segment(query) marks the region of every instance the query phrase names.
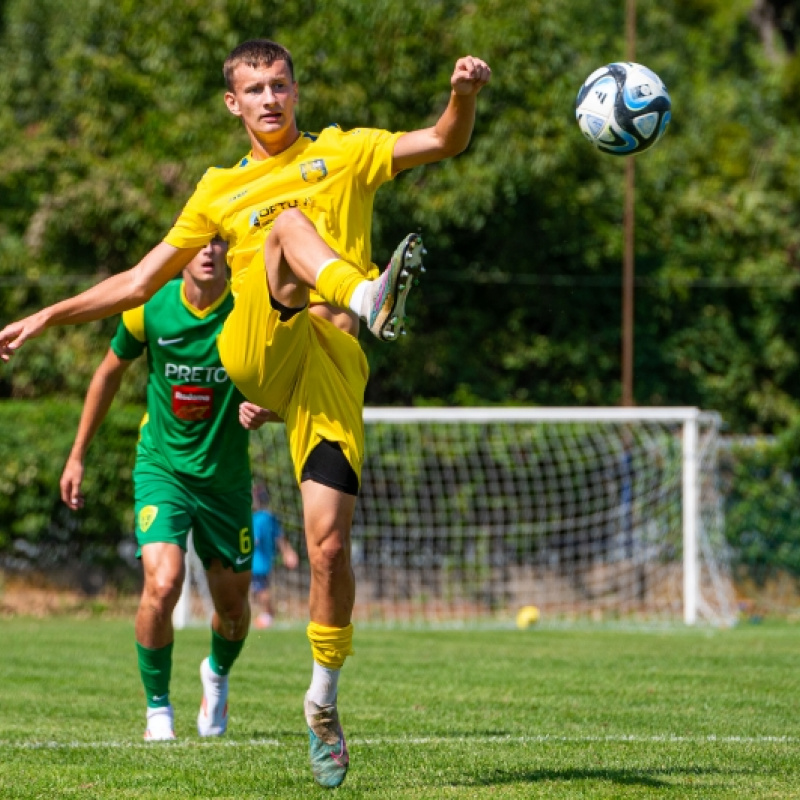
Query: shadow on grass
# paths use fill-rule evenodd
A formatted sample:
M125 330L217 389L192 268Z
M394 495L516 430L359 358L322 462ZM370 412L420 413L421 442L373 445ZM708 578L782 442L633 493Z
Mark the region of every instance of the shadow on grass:
M698 777L705 775L720 774L719 769L675 768L651 770L599 768L569 768L571 769L492 770L490 774L472 776L464 780L462 785L481 786L495 786L509 784L552 782L608 782L623 786L637 786L662 789L685 793L686 785L679 785L667 779L687 775ZM729 775L729 770L724 771Z

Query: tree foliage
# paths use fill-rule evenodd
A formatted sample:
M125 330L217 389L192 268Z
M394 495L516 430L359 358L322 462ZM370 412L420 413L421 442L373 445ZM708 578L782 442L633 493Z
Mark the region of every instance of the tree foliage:
M480 95L478 123L469 151L457 159L405 173L379 191L374 228L375 258L382 261L407 230L422 229L431 265L413 302L411 336L392 348L363 338L372 369L367 401L373 404L466 404L607 405L619 403L623 163L586 145L574 124L574 97L583 79L598 65L625 58L624 2L503 0L302 0L264 5L235 0L119 0L5 0L0 9L0 321L6 321L137 262L163 235L207 166L232 163L246 151L246 138L222 104L221 62L232 47L248 37L274 37L293 50L300 87L300 126L311 131L331 123L409 130L433 123L445 104L453 61L465 52L482 56L494 67L493 83ZM758 17L752 0L639 0L636 58L662 75L673 97L673 124L658 147L637 158L635 395L639 404L696 405L719 410L733 431L774 431L798 417L800 335L791 314L798 298L800 119L794 99L800 86L800 58L790 46L794 16ZM34 341L0 376L0 393L10 396L81 394L105 347L112 322ZM765 36L775 18L783 26L766 47Z
M0 404L0 420L5 434L0 439L0 551L3 567L10 568L32 565L52 575L63 569L102 566L109 572L122 569L127 561L129 576L133 573L131 563L135 547L133 536L133 493L132 474L138 427L141 420L141 408L116 406L99 430L90 452L90 460L82 487L87 499L86 509L70 512L59 497L59 479L74 436L80 413L80 403L50 400L22 403L11 401Z

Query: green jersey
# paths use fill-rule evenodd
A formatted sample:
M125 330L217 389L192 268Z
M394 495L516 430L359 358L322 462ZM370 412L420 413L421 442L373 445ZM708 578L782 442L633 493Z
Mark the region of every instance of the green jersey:
M134 360L146 350L148 367L147 410L142 423L137 451L137 472L152 464L167 470L193 488L207 492L229 492L250 485L251 477L248 447L248 433L239 422L238 409L244 397L229 379L218 354L216 339L234 304L230 288L211 306L200 311L187 301L183 280L172 280L142 306L124 313L110 347L121 360Z

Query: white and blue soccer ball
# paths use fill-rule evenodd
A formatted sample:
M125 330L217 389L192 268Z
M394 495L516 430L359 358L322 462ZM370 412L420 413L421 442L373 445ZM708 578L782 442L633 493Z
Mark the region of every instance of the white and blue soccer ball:
M583 84L576 99L576 118L581 131L587 140L603 152L620 156L638 154L652 147L663 135L671 119L671 99L663 82L653 71L642 65L631 62L614 62L594 71Z

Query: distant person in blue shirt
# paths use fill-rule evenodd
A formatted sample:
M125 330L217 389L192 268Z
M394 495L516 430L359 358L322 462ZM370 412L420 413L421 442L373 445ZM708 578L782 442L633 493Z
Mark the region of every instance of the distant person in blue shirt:
M272 625L274 614L271 597L271 577L275 555L280 552L284 565L289 569L296 569L299 562L297 553L283 534L279 520L269 509L269 492L263 484L255 483L253 489L253 525L254 547L251 584L253 594L254 608L257 612L253 625L258 629L266 629Z

